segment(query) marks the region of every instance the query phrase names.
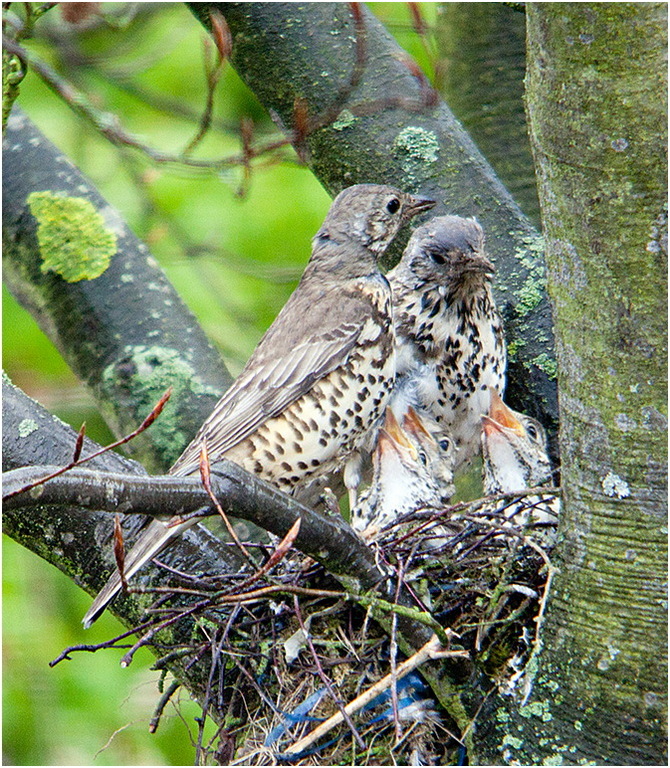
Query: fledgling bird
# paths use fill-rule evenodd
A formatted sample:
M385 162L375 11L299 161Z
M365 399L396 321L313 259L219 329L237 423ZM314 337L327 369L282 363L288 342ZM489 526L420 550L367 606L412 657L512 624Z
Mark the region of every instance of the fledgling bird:
M358 503L351 511L351 524L354 529L363 532L368 540L403 516L424 507L441 506L453 493L453 467L454 461L453 444L444 433L430 433L415 411L410 407L400 426L391 408L387 409L384 427L379 431L377 444L373 453L373 475L371 485L361 495Z
M389 186L367 184L348 187L337 196L313 241L312 255L297 288L261 340L239 376L223 396L197 434L169 472L182 477L199 472L201 446L206 442L211 465L225 458L283 490L294 494L315 478L354 461L386 407L395 377L394 331L389 283L378 269L378 259L404 223L434 205L434 201L406 194ZM144 531L125 559L125 577L130 578L141 566L159 552L166 543L194 523L193 519L169 526L169 521L154 520ZM90 626L122 586L118 572L114 572L84 618L84 626Z
M488 415L482 416L482 428L483 482L486 495L521 491L545 484L551 479L551 467L548 454L546 433L541 424L534 418L512 411L493 389ZM504 507L503 515L518 525L524 525L530 520L539 523L556 523L560 508L560 500L555 494L540 494L522 498Z
M456 469L463 468L480 451L481 417L489 408L489 386L502 394L505 385L506 351L502 323L491 292L491 285L494 268L485 251L483 230L475 219L449 215L434 218L415 230L398 265L388 275L393 293L397 342L397 366L398 386L406 376L415 378L418 406L428 412L453 439L457 448Z

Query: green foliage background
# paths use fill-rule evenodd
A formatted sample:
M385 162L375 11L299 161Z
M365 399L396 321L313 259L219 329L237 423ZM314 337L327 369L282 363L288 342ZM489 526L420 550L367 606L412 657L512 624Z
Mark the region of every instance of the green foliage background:
M311 240L331 201L317 180L287 151L288 162L256 165L243 195L238 194L244 176L238 167L218 173L193 172L181 167L155 166L134 151L116 149L81 120L31 72L21 85L19 104L47 136L77 164L150 247L171 280L222 353L233 375L238 372L259 338L288 298L309 256ZM121 670L119 650L78 655L50 670L47 663L70 644L102 642L122 630L109 614L85 633L79 622L91 599L51 566L3 536L3 763L18 765L189 764L194 760L191 739L199 709L183 695L177 708L169 707L156 735L148 734L148 722L159 695L149 653L137 654L131 668ZM116 24L78 32L64 25L56 8L40 21L30 47L62 72L69 35L76 35L83 50L96 60L95 68L79 63L67 73L98 107L115 113L127 129L158 149L177 153L194 137L207 92L202 64L204 31L183 5L138 3L134 19L124 18L129 6L104 3L104 12L116 14ZM77 429L86 420L88 435L103 442L111 438L88 393L70 372L51 343L3 287L3 366L15 383ZM239 152L238 124L244 114L253 117L258 132L275 132L268 117L228 65L216 92L215 128L195 155L214 158ZM403 3L371 3L373 9L397 36L400 43L430 71L423 46L411 27L408 7ZM437 3L422 4L425 20L434 20ZM163 110L147 105L159 97L171 103ZM179 116L182 108L197 117L195 121ZM157 98L144 99L143 91Z

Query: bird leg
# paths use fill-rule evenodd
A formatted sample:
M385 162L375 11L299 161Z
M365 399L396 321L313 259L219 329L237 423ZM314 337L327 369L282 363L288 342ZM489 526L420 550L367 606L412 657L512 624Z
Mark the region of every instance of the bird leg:
M349 503L349 510L354 509L357 499L357 489L361 482L362 466L362 457L360 452L356 451L349 456L345 464L343 476L344 483L348 493Z

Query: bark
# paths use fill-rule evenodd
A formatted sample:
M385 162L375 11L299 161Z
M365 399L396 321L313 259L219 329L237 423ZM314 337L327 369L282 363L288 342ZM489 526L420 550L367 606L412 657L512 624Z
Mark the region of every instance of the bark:
M293 128L296 99L305 104L309 118L323 117L332 110L332 121L308 134L300 144L307 151L309 166L332 194L351 184L367 182L388 183L434 197L438 202L433 214L455 213L477 217L487 233L487 243L497 265L496 296L503 313L510 350L508 400L515 407L540 419L553 435L557 427L556 385L551 316L545 289L541 239L446 105L412 74L406 63L408 57L365 6L361 6L365 57L359 84L349 90L356 65L356 27L349 3L191 3L192 11L207 25L211 10L217 8L225 17L233 36L232 64L267 109L287 128ZM397 258L404 242L402 236L392 253Z
M249 475L234 463L223 462L212 470L212 489L226 514L250 521L282 538L299 518L302 525L295 541L295 547L322 563L327 570L356 594L377 590L384 600L393 601L396 590L390 577L392 572L378 565L373 550L359 538L341 516L327 516L304 507L265 483ZM30 465L3 474L3 509L8 513L22 510L22 517L41 513L42 507L56 505L144 516L186 515L209 507L209 515L216 514L199 477L151 476L80 468L76 468L44 482L33 492L20 490L57 472L62 465ZM405 622L405 631L413 647L420 648L433 634L425 625ZM410 609L415 605L409 594L401 591L398 602Z
M173 387L173 395L156 430L144 434L132 447L147 469L163 470L173 463L209 413L231 380L216 352L143 243L132 234L119 215L56 147L49 142L20 110L13 109L3 143L3 263L5 283L22 305L28 309L58 348L76 375L88 385L110 427L118 436L130 432L148 414L169 385ZM107 268L96 278L69 282L53 271L41 271L50 254L40 251L36 234L37 224L27 202L30 193L46 192L90 202L117 238L117 248Z
M666 4L537 3L528 5L528 110L547 245L549 288L555 315L559 377L564 505L559 568L544 632L544 652L530 697L525 705L493 700L482 761L528 763L667 764L665 721L667 622L664 586L666 578L667 450L666 436L667 203Z
M452 110L524 212L536 227L540 225L539 205L534 170L523 101L525 68L525 14L509 7L509 3L452 2L441 4L435 32L440 58L437 64L439 89Z
M32 511L19 507L3 509L3 532L55 566L89 593L94 594L102 587L114 563L111 540L111 516L107 513L82 507L45 504ZM24 466L54 463L65 465L71 460L76 437L74 431L44 409L5 379L3 383L3 472ZM238 573L243 564L238 555L202 526L196 526L182 536L178 544L164 551L160 559L171 567L188 573ZM183 658L174 660L167 666L198 700L203 701L210 665L199 661L188 668ZM146 609L156 597L134 593L115 599L111 610L126 626L138 626ZM147 473L138 463L110 451L90 461L90 468L111 472L138 475ZM159 657L165 654L165 643L176 643L199 632L193 620L185 618L172 633L160 633L147 646ZM149 568L138 575L134 584L141 586L164 586L174 577L165 569ZM123 522L124 538L131 543L146 520L128 515ZM82 455L90 454L100 446L85 438ZM210 710L214 721L223 722L225 707L219 712L215 706Z

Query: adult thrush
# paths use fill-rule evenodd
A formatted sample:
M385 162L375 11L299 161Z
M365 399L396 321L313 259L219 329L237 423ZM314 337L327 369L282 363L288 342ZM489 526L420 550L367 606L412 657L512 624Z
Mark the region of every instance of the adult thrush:
M453 478L454 450L452 441L443 433L430 431L414 410L410 406L400 426L391 408L387 409L384 427L379 432L377 444L373 453L373 475L370 487L363 492L351 515L351 524L354 529L364 532L365 539L371 540L384 529L404 516L421 508L441 505L454 493Z
M384 412L395 378L394 334L390 289L376 262L405 221L434 205L434 201L412 196L388 186L364 184L347 188L337 196L314 239L311 258L295 291L259 343L245 367L169 472L174 475L187 475L199 472L201 448L206 441L210 462L227 459L291 494L320 475L328 474L355 458ZM194 523L193 519L168 527L169 523L157 519L147 527L125 559L125 578L129 578L172 538ZM84 626L90 626L122 586L118 573L114 572L84 618Z
M463 467L480 450L481 416L488 411L490 386L502 394L505 382L506 351L501 320L492 296L491 283L494 267L485 252L483 231L475 219L452 216L436 217L415 230L398 265L388 275L393 293L397 340L397 372L400 384L403 377L410 376L416 379L417 405L428 412L453 439L457 447L456 468Z

